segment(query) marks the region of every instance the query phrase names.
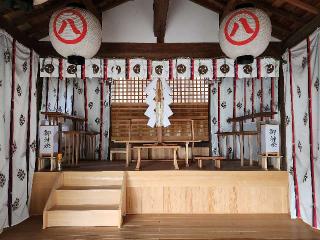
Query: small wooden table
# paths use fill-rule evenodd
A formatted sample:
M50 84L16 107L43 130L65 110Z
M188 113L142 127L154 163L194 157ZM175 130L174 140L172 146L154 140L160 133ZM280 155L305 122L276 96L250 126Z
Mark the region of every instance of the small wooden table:
M135 170L140 170L141 162L141 149L169 149L173 150L173 160L174 168L177 170L179 170L179 168L177 160L177 152L180 147L177 145L144 145L142 146L134 146L133 148L138 150L138 155L137 164Z
M157 141L153 140L112 140L115 143L125 143L126 145L126 167L128 167L131 161L131 144L153 143L157 143ZM189 144L192 143L191 150L191 159L193 156L193 144L199 142L201 142L201 140L188 140L184 141L180 140L182 141L164 141L164 143L174 144L178 144L181 143L185 144L185 159L186 167L189 167Z
M207 160L211 160L215 162L215 164L214 162L216 168L220 169L221 168L221 164L220 162L221 160L225 160L225 158L220 156L196 156L198 157L194 157L195 161L198 161L198 166L201 170L202 166L202 161Z

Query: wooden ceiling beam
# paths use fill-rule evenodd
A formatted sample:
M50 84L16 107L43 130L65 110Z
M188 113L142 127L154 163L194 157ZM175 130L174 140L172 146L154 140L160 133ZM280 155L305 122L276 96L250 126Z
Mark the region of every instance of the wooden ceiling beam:
M305 1L297 0L284 0L289 4L295 6L301 9L309 12L316 15L319 14L320 10L312 5L309 4L304 2Z
M109 10L122 4L130 1L134 1L132 0L107 0L109 1L104 1L99 5L100 7L102 12L105 11Z
M219 14L222 14L223 12L224 5L218 3L214 1L202 0L190 0L190 1L195 3L210 10L215 12Z
M153 24L154 36L157 37L157 43L164 43L164 41L166 29L167 16L169 7L169 0L154 0L153 7L154 15Z
M232 11L234 10L237 3L237 0L228 0L227 4L224 8L223 13L220 18L220 22Z
M101 47L96 57L107 58L127 58L142 57L152 59L162 59L178 57L207 58L212 58L223 57L225 56L222 51L220 47L219 43L102 43ZM277 42L271 42L266 50L263 54L263 56L272 56L270 57L280 58L282 53L281 50L281 43ZM41 56L46 57L50 56L55 57L59 57L59 55L53 48L50 42L39 42L39 48L40 48L47 53Z
M43 54L44 52L43 53L39 47L38 49L38 41L35 39L28 36L23 32L16 28L16 26L11 22L6 19L2 16L0 16L0 28L4 29L6 31L15 39L22 44L29 48L34 50L40 54Z
M282 6L286 3L286 0L275 0L272 4L273 7L277 7L278 8Z
M301 20L299 16L296 15L286 11L282 10L278 8L272 8L270 5L270 4L263 2L265 1L257 0L251 0L250 2L254 3L254 5L258 8L260 8L265 11L270 15L276 15L281 18L285 18L289 20L294 22L296 24L302 26ZM244 1L242 0L242 2L246 2L248 1Z
M101 24L102 20L102 13L96 6L93 2L92 0L82 0L83 5L87 8L86 9L96 16L96 17L100 22Z
M311 21L293 33L284 41L283 46L283 50L290 48L294 46L302 41L315 31L320 25L320 15L319 15L315 17L311 20Z

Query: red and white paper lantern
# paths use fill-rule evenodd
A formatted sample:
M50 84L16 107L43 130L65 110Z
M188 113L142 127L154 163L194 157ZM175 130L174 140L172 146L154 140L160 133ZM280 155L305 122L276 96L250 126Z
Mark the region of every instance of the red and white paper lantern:
M92 58L98 51L101 45L102 37L102 32L101 25L98 19L91 13L87 10L75 7L66 7L55 12L52 16L50 20L49 27L49 34L50 40L53 46L58 53L64 57L77 56L85 58Z
M220 26L219 35L219 40L222 51L229 57L233 59L239 59L239 57L248 56L256 57L262 54L266 49L271 39L271 34L272 28L270 19L267 14L263 11L259 9L249 7L251 8L242 8L234 11L227 15L223 20Z

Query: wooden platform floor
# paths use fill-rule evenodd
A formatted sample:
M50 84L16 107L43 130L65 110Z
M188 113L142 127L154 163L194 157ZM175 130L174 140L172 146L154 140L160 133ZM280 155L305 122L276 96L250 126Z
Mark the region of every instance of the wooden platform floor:
M310 227L299 220L291 220L288 215L280 215L128 215L122 228L110 227L71 227L49 228L42 231L42 220L41 216L33 217L22 223L5 231L0 235L0 239L5 240L64 240L68 239L85 240L101 240L124 239L230 239L274 239L297 239L301 240L320 239L320 231L315 230Z
M253 166L249 166L249 161L245 161L245 166L241 168L240 160L229 160L221 161L221 169L216 169L211 161L203 161L203 168L199 170L197 163L189 161L190 166L188 167L185 166L185 161L179 160L179 166L180 170L187 171L187 170L222 171L265 171L260 167L258 167L255 161ZM126 171L135 171L136 162L132 162L128 168L125 165L125 161L121 161L119 160L111 162L109 161L84 161L80 161L78 166L74 166L70 167L66 166L62 168L65 171ZM174 170L173 164L173 160L143 160L141 166L141 170L151 171L160 170ZM268 170L273 170L271 166Z

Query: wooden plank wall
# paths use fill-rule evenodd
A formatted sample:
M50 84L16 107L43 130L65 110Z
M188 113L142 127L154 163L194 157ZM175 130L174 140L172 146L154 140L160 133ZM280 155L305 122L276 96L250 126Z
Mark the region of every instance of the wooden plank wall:
M252 214L263 213L289 213L288 192L288 173L275 171L239 171L235 172L231 171L155 171L127 171L127 201L127 214L169 213L189 213L196 214L201 213L210 214L217 213L221 214L236 213L248 213ZM33 186L31 198L30 215L42 215L43 210L54 182L59 173L57 172L35 172L34 176Z
M179 104L177 103L170 106L174 114L170 119L172 125L163 129L163 137L164 141L181 140L192 140L191 131L192 133L191 121L193 121L194 130L194 136L195 140L208 141L209 139L208 114L208 103L199 103L189 104L191 103ZM119 103L113 103L111 107L111 139L121 141L130 139L133 140L156 140L156 128L151 128L146 125L148 120L144 113L148 106L142 103L138 104L130 103L123 104Z
M237 213L246 214L279 213L289 213L288 194L288 172L243 171L233 172L189 171L159 171L137 172L130 171L127 175L127 214L144 214L159 213L167 214L171 213L192 214L233 214Z

